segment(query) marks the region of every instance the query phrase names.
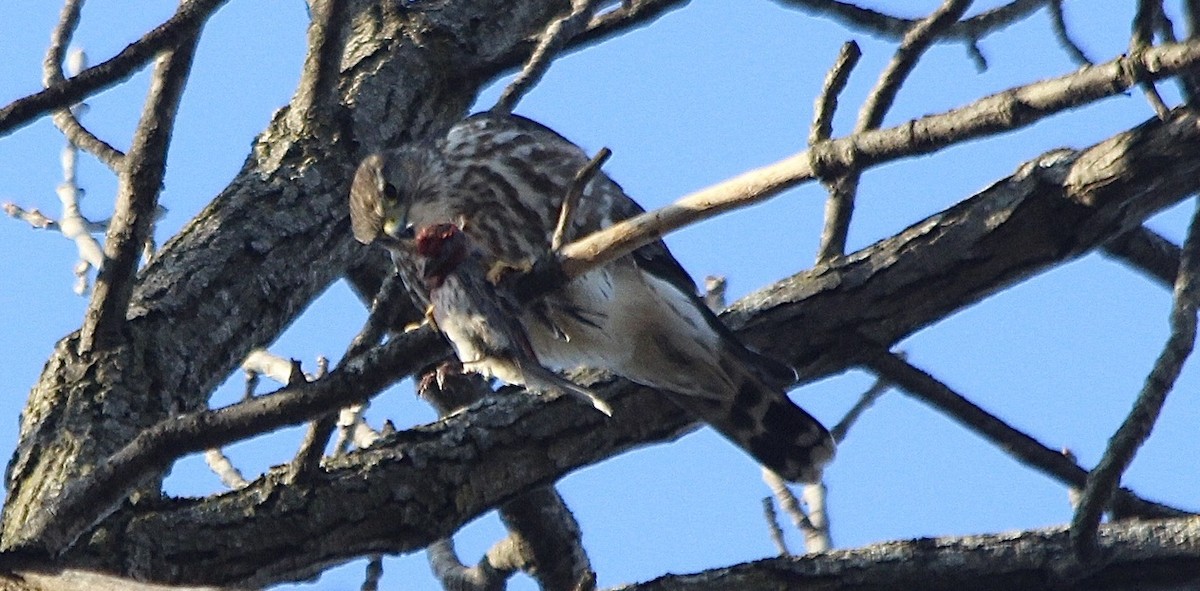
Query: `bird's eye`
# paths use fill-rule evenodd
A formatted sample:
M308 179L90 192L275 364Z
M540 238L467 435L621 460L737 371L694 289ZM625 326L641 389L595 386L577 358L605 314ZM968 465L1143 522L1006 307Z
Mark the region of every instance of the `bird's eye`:
M393 184L389 183L384 183L383 188L383 192L384 198L390 202L397 202L399 199L399 194L397 188Z

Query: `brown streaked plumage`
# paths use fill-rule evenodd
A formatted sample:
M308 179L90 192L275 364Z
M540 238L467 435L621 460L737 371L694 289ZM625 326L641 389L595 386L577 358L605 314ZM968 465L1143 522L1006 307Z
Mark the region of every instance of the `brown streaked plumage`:
M545 368L538 359L519 320L520 305L497 290L487 277L488 270L482 264L482 254L456 225L441 223L416 229L413 249L430 303L430 312L437 327L452 343L464 369L502 380L507 383L525 386L532 391L563 393L577 397L608 416L613 416L611 407L591 391L568 380Z
M537 358L553 367L600 366L632 380L664 391L673 401L705 421L784 478L796 481L817 481L835 446L826 429L768 382L782 382L791 370L746 349L699 299L693 282L660 240L588 273L523 309L519 320ZM499 262L514 264L529 262L547 252L562 201L576 172L589 161L583 151L551 130L521 117L481 114L462 120L438 141L393 150L366 158L355 175L349 201L355 237L366 244L377 240L390 247L402 276L418 293L426 290L409 254L394 244L406 227L458 222L480 250L480 263L485 269ZM572 237L578 237L643 211L616 183L600 172L588 183L573 218Z

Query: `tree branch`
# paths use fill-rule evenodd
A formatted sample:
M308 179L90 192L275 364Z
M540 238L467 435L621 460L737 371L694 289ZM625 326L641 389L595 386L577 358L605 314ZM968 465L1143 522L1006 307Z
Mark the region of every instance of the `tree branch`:
M162 187L168 150L175 117L190 70L203 23L201 19L184 35L173 50L159 57L139 124L134 134L128 159L120 171L115 213L109 224L104 245L105 263L100 269L80 334L80 350L84 352L111 347L118 339L117 335L126 317L138 261L156 215L158 193Z
M67 0L61 13L60 20L51 37L51 43L43 62L43 84L47 87L62 84L65 80L62 67L71 38L78 25L83 0ZM54 122L71 144L90 153L114 171L118 171L122 165L124 154L99 138L83 127L72 111L70 106L54 111L53 118ZM78 49L72 56L71 76L78 76L86 65L83 52Z
M1000 419L980 408L927 373L913 366L895 354L882 351L866 362L871 370L899 386L907 393L945 413L963 426L984 438L1019 461L1071 487L1080 487L1089 479L1088 472L1062 453L1049 448L1030 436L1010 426ZM1122 489L1116 499L1114 510L1124 516L1157 517L1176 517L1186 514L1174 509L1141 500L1128 491Z
M1071 523L1071 540L1080 562L1091 563L1098 558L1099 543L1096 537L1101 517L1138 449L1148 438L1165 401L1193 348L1197 332L1197 308L1200 304L1200 207L1198 207L1190 225L1187 238L1182 249L1179 271L1174 288L1174 300L1170 317L1170 334L1128 416L1111 438L1103 456L1088 478Z
M1105 244L1103 248L1104 253L1121 260L1167 287L1172 287L1178 274L1180 254L1180 248L1169 240L1145 226L1141 226L1114 238Z
M689 195L668 206L623 221L566 246L559 252L562 270L569 278L612 260L684 226L730 210L758 203L818 176L835 176L855 167L863 168L892 160L932 152L955 143L1023 127L1063 110L1122 92L1139 81L1130 75L1132 58L1122 58L1056 78L1005 91L942 114L928 116L891 128L863 133L829 141L775 163L745 173ZM1141 54L1137 65L1151 77L1164 77L1200 64L1200 41L1187 44L1158 46Z
M816 14L828 15L850 26L859 28L888 39L899 40L921 21L891 16L878 11L860 7L852 3L833 0L776 0L783 5L792 6ZM1034 12L1051 0L1015 0L1007 4L984 12L951 26L942 39L948 40L952 39L973 42L1022 19Z
M94 93L126 79L160 52L184 42L195 28L228 0L186 0L172 17L108 60L87 69L60 84L56 84L36 93L17 100L0 109L0 138L53 110L67 107Z
M854 130L856 134L878 129L905 80L926 50L954 23L960 19L970 5L970 0L947 0L928 17L913 25L905 34L900 46L863 104ZM862 170L851 161L849 172L826 181L830 194L825 207L825 223L818 250L817 263L826 263L844 254L849 227Z
M863 340L888 346L921 327L1010 284L1095 247L1194 190L1200 178L1200 120L1185 111L1167 123L1153 121L1082 152L1041 158L980 194L899 234L830 266L793 277L738 302L724 317L743 339L800 368L805 382L861 362ZM94 546L85 553L106 568L197 582L225 572L230 583L252 575L203 562L209 554L192 546L206 527L231 527L223 515L235 515L247 537L258 531L284 531L278 520L294 523L294 512L320 506L311 531L298 529L262 552L278 565L251 569L267 583L312 573L296 571L296 564L323 564L367 553L405 551L423 546L523 488L550 482L573 468L599 461L642 443L675 437L691 428L694 420L668 401L627 383L605 383L603 395L629 420L603 421L569 401L538 404L520 397L489 399L473 412L459 414L429 428L402 433L329 464L321 485L285 487L271 474L243 490L209 501L196 501L154 510L124 509L110 517L111 527L138 527L134 537L97 536L109 546ZM416 344L403 354L387 345L362 365L344 365L325 380L301 387L291 424L351 402L331 390L371 392L385 381L371 373L351 374L349 367L420 365L407 355L430 355L429 348ZM283 422L266 403L270 396L254 401L260 414L242 424L248 431ZM369 492L376 486L403 492L404 503ZM395 465L381 466L364 483L363 465L377 466L385 458L395 458ZM480 495L453 507L437 504L463 498L463 485ZM196 437L218 434L212 423L197 423ZM802 328L807 338L795 343L777 337ZM281 495L296 501L259 508L263 500ZM311 548L294 541L316 536L330 543ZM371 514L378 502L381 518L360 521L347 516ZM136 565L111 562L131 554L141 557ZM435 338L429 330L400 339ZM207 503L221 503L228 511L213 511ZM1179 176L1163 177L1161 170L1175 170ZM191 434L177 433L178 441L190 441ZM214 413L234 413L240 405ZM226 429L224 436L245 436ZM954 276L953 288L942 279Z
M1197 582L1196 572L1200 571L1200 519L1178 519L1161 522L1126 522L1102 527L1102 545L1113 561L1085 578L1076 579L1060 571L1059 564L1070 556L1068 533L1061 527L1015 533L921 539L875 544L861 548L797 557L772 558L685 575L667 575L649 582L623 587L627 591L714 591L732 589L797 589L818 588L828 591L889 591L895 589L1025 591L1032 589L1086 589L1092 591L1165 591L1193 587Z

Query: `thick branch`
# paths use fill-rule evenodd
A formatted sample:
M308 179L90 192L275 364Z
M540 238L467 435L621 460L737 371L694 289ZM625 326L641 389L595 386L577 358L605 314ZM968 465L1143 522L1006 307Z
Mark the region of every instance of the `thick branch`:
M1070 553L1067 533L1063 527L1004 534L924 539L876 544L862 548L800 557L774 558L686 575L669 575L646 583L624 587L628 591L712 591L732 589L819 589L827 591L889 591L893 589L1023 591L1034 589L1073 589L1095 591L1162 591L1191 588L1200 582L1200 520L1192 518L1155 522L1127 522L1102 527L1102 546L1112 559L1104 568L1076 580L1058 569Z
M550 482L576 467L600 461L640 443L674 437L690 428L693 420L667 401L626 384L608 384L603 396L614 404L619 421L604 421L567 400L529 406L511 399L484 403L485 411L456 415L434 427L403 433L368 450L351 454L311 488L282 487L274 476L214 500L183 503L158 510L129 509L118 512L107 523L135 534L132 538L96 537L116 546L95 546L86 553L105 568L195 582L223 573L231 582L254 576L253 582L271 582L309 574L295 570L294 564L323 564L367 553L409 551L446 535L470 518L527 487ZM899 234L832 265L793 277L738 303L726 317L739 332L776 357L794 362L808 381L857 363L862 340L886 345L1009 284L1083 253L1192 191L1200 181L1200 119L1183 112L1169 123L1154 121L1080 153L1044 157L978 195ZM291 531L299 510L313 529L272 536L278 547L267 547L240 567L230 567L231 556L193 546L206 538L197 532L211 528L242 532L247 541L261 531ZM801 330L807 335L800 343L779 336ZM140 556L138 564L112 562L123 556ZM380 503L380 519L367 518ZM1178 177L1163 177L1162 170L1178 171ZM264 560L276 565L257 570Z
M11 466L1 541L5 549L32 542L38 532L23 526L39 513L54 514L59 489L129 443L138 433L175 413L202 409L209 394L252 349L266 344L364 252L350 237L345 201L350 173L363 152L444 129L463 116L480 84L520 60L529 36L553 16L555 7L545 2L474 2L453 10L433 10L415 21L416 12L378 12L375 1L351 0L345 8L343 38L349 39L338 84L341 103L354 104L354 111L337 113L337 136L315 136L307 129L293 129L285 109L259 138L245 168L216 200L164 247L141 274L123 321L121 346L97 356L78 356L78 336L63 340L48 363L24 413L17 451ZM436 51L415 43L405 27L420 28L419 38L462 39L462 43L439 44ZM480 34L472 24L499 14L506 20ZM442 71L464 72L465 78L447 78ZM398 87L394 82L398 75L407 82Z

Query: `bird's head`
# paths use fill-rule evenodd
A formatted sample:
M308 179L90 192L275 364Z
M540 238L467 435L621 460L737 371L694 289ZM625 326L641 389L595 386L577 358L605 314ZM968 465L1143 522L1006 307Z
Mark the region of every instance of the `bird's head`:
M363 244L379 242L388 247L403 246L413 238L412 224L419 222L411 218L414 202L426 196L430 184L426 179L435 174L431 151L417 146L373 154L363 160L356 171L350 191L349 206L354 237Z
M449 223L440 223L419 228L415 233L415 252L423 261L422 273L425 279L436 285L440 285L446 276L455 270L469 256L470 246L467 236L457 225Z

